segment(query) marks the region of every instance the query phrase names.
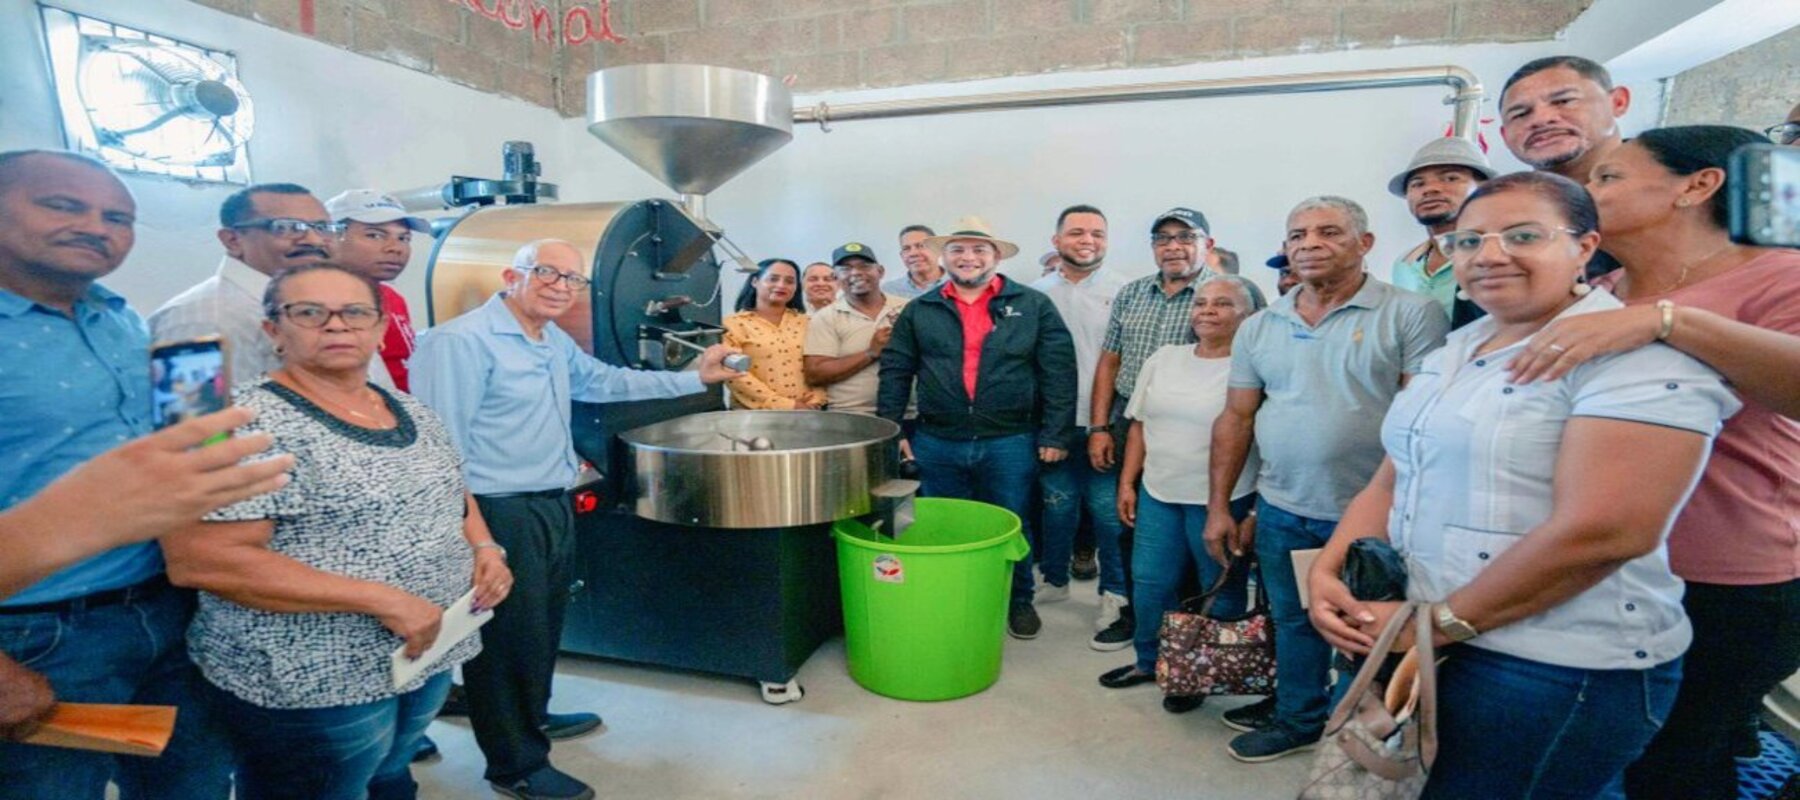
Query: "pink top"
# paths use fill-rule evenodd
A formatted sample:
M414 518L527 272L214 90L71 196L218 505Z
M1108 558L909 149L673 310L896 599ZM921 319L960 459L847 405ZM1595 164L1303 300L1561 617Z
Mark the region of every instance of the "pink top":
M1725 422L1697 488L1676 521L1668 545L1672 570L1687 581L1732 585L1757 585L1784 582L1800 577L1800 424L1744 397L1743 410ZM1628 305L1643 305L1667 298L1679 306L1695 306L1754 326L1800 335L1800 250L1768 252L1729 272L1662 295L1633 298ZM1594 282L1610 289L1622 273L1614 272Z

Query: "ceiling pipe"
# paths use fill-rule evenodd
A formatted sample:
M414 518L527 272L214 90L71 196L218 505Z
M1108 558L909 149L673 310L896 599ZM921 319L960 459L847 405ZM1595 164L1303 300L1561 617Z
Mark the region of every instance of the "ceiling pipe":
M1033 108L1214 97L1331 92L1352 90L1444 85L1454 92L1443 102L1453 106L1453 134L1474 140L1483 92L1479 79L1470 71L1457 65L1438 66L1177 81L1094 87L1063 88L928 98L916 98L835 105L822 101L813 106L794 110L794 123L818 123L825 132L835 122Z

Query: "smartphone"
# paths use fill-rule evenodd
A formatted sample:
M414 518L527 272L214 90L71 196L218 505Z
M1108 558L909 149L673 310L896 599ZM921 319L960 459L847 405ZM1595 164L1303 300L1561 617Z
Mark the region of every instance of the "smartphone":
M1772 247L1800 247L1800 147L1787 147L1770 144L1751 144L1740 148L1733 153L1728 166L1728 202L1731 239L1736 243Z
M156 344L151 351L152 415L155 428L159 430L186 420L225 409L230 404L230 379L223 337L212 336L197 339ZM220 434L203 444L223 441L227 434Z

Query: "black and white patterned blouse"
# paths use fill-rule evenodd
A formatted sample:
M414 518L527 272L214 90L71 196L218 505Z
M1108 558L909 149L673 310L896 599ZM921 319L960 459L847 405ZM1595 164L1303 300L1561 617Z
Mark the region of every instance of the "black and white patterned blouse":
M286 452L296 456L293 480L281 490L222 508L205 518L210 521L274 520L270 549L321 571L394 586L446 608L472 587L473 554L463 535L464 489L459 456L439 419L412 396L379 391L398 423L393 430L372 430L349 425L277 382L238 386L233 402L256 410L256 420L242 430L269 432L276 440L268 455ZM188 635L191 655L209 681L249 703L268 708L316 708L373 702L418 688L430 676L473 658L480 650L478 635L461 643L431 671L396 692L392 683L390 654L404 642L371 615L348 613L279 613L251 609L205 592Z

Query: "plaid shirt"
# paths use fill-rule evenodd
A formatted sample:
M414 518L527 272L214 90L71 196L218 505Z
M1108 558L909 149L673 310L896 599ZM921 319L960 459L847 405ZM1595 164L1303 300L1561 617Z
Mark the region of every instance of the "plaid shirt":
M1196 285L1212 274L1203 268L1191 283L1172 296L1166 295L1161 286L1160 273L1154 273L1131 281L1121 288L1113 301L1102 351L1119 354L1121 362L1114 385L1116 396L1130 396L1134 390L1139 371L1147 359L1163 345L1193 343L1195 339L1189 320Z

